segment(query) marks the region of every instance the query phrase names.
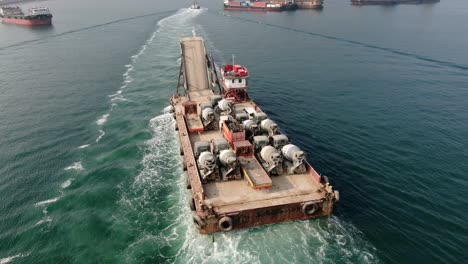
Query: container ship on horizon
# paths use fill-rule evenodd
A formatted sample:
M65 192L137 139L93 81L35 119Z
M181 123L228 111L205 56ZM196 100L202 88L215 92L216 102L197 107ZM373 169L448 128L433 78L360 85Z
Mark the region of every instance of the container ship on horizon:
M234 10L257 11L281 11L296 10L299 6L293 1L252 1L234 1L224 0L224 10Z
M24 13L20 7L0 7L0 17L2 18L2 22L5 23L23 25L29 26L50 25L52 24L52 17L53 17L48 8L42 7L31 8L28 14L24 14Z

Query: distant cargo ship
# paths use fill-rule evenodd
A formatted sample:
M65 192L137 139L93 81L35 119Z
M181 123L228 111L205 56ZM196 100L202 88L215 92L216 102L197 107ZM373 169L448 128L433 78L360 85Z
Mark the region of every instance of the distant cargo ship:
M277 11L296 10L299 6L293 1L237 1L233 1L226 0L224 3L224 10L235 10L258 11Z
M298 9L319 9L323 8L323 5L324 1L322 0L297 0L294 2L298 5Z
M406 4L416 4L435 3L440 2L440 0L351 0L351 4L354 5L387 5Z
M44 25L52 25L52 17L53 17L48 8L42 7L31 8L28 14L24 14L20 7L0 7L0 17L3 17L2 21L5 23L23 25L31 26Z

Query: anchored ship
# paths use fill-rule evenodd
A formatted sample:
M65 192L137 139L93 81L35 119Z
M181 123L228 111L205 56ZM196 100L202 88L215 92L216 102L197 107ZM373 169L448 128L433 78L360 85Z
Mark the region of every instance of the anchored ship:
M204 41L201 37L194 36L181 39L181 64L176 92L170 100L180 141L180 151L183 156L183 167L186 172L187 188L191 190L190 208L194 212L193 221L200 233L205 234L289 221L313 218L330 215L340 194L330 186L327 176L322 176L305 160L305 152L297 145L293 144L285 134L281 133L278 126L248 95L250 74L247 67L233 63L222 66L219 74L213 59L206 52Z
M42 7L31 8L28 14L24 14L20 7L0 7L0 17L3 17L2 22L6 23L31 26L44 25L52 25L52 17L53 17L48 8Z
M351 0L351 4L354 5L387 5L406 4L416 4L435 3L440 2L440 0Z
M258 11L279 11L295 10L299 7L294 1L290 0L265 1L253 1L255 0L247 1L236 1L224 0L224 10L235 10Z
M298 5L298 9L319 9L323 8L323 0L297 0L294 2Z

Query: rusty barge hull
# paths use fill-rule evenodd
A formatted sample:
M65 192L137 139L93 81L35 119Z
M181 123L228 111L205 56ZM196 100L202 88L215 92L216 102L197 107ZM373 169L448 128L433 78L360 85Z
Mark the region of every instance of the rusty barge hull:
M171 99L180 142L180 150L183 157L183 167L186 172L187 188L191 191L190 208L194 211L193 222L201 234L232 230L289 221L321 217L332 214L335 203L338 199L338 193L306 162L303 173L291 174L286 173L272 177L265 171L257 157L248 151L250 144L247 140L241 138L242 133L232 133L227 127L226 122L220 122L220 128L207 129L202 122L201 113L201 106L210 102L214 96L222 94L222 90L214 62L206 52L203 39L199 37L190 37L181 39L181 53L182 57L178 84L176 93ZM240 176L226 180L221 172L218 180L206 181L201 174L201 169L195 153L196 142L213 140L228 139L232 150L237 156L240 167ZM263 113L253 100L249 99L242 102L234 102L232 106L232 115L239 115L248 108Z

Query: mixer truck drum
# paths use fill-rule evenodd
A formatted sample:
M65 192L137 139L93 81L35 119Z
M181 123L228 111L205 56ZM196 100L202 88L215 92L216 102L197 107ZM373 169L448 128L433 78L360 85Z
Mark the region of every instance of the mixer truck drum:
M232 165L236 165L236 163L235 163L237 160L235 153L231 150L229 149L225 149L227 150L222 150L219 155L219 159L222 165L229 167Z
M250 120L247 120L243 121L243 127L247 130L254 132L254 130L257 130L258 129L258 125L254 122L256 121Z
M205 151L206 152L202 152L199 157L198 160L199 163L202 168L212 170L216 165L216 161L214 156L211 152Z
M225 99L223 99L219 101L218 104L219 109L223 110L221 111L226 111L230 113L232 109L231 110L232 105L233 104L229 101Z
M260 125L263 130L272 134L276 134L277 130L277 125L273 120L269 119L263 119L265 120L261 121Z
M229 216L224 216L219 220L218 225L219 229L226 232L231 231L233 228L233 222L232 218L228 217Z
M215 117L215 113L213 109L211 108L205 108L202 112L202 116L205 121L212 121Z

